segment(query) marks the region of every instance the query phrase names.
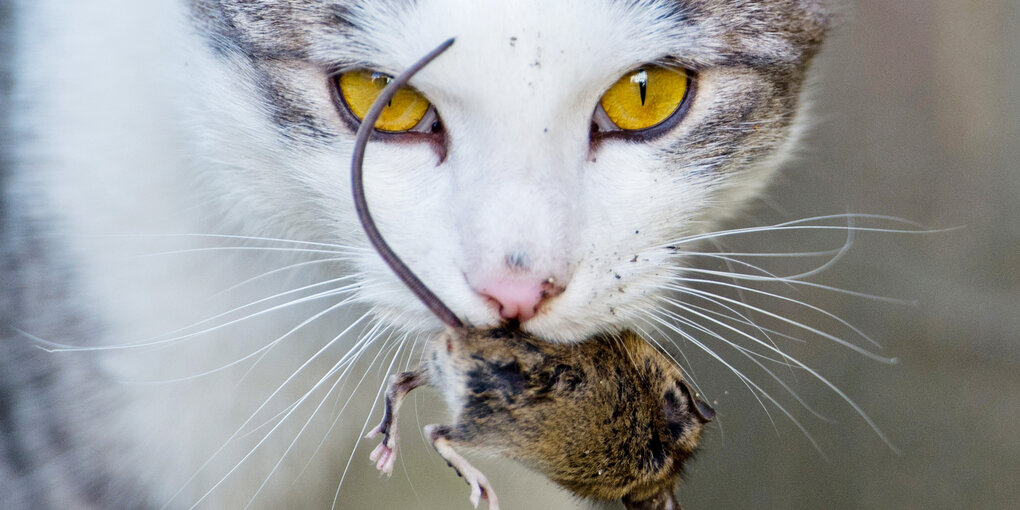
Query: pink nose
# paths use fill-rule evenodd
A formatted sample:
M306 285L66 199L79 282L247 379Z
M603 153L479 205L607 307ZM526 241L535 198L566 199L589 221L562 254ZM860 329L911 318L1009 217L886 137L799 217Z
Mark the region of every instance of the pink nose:
M563 288L555 286L551 280L512 279L506 278L497 278L483 283L478 289L479 293L493 300L499 307L499 313L503 319L516 319L521 322L529 320L537 314L539 305L547 298L552 297L562 292Z

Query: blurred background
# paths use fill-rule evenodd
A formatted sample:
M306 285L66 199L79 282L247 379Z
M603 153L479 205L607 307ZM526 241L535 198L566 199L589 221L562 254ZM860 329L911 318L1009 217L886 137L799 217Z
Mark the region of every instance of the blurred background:
M814 440L774 406L761 403L733 374L689 345L679 344L701 386L714 401L719 415L678 494L685 510L732 508L803 509L1017 508L1020 498L1020 147L1020 1L965 2L958 0L859 0L818 59L813 123L801 152L764 199L739 220L739 225L766 225L800 218L849 212L890 215L922 224L932 231L922 234L860 232L838 263L811 278L810 282L913 302L905 304L802 287L794 289L756 285L827 310L859 328L882 345L879 349L831 318L803 306L745 293L746 300L899 360L896 364L880 362L759 314L760 324L806 340L802 343L777 338L783 349L817 370L859 404L896 449L890 446L834 391L801 371L779 369L775 372L826 420L815 416L751 363L733 355L735 365L777 397ZM373 445L361 444L344 485L344 508L426 508L449 508L449 493L468 495L468 490L411 430L446 418L437 396L420 391L405 414L403 456L392 479L380 479L364 460ZM583 507L540 477L507 462L482 459L479 464L495 482L505 509ZM801 231L727 239L725 249L735 252L807 252L839 248L845 240L844 232ZM826 258L786 257L756 260L777 274L796 274L824 263ZM866 225L897 229L906 225L874 220Z

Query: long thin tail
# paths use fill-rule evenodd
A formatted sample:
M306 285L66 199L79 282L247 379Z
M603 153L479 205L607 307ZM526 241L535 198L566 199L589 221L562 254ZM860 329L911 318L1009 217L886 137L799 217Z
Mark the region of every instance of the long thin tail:
M455 43L452 37L424 56L385 87L362 120L357 132L351 166L353 196L356 211L368 238L379 254L395 273L424 304L445 324L454 328L463 328L463 323L402 261L386 243L369 213L363 186L363 163L366 146L378 117L398 90L406 84L410 78Z

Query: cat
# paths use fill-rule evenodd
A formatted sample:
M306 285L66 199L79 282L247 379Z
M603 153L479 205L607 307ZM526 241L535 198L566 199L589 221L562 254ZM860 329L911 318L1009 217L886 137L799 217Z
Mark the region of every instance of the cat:
M412 80L419 118L377 134L366 160L367 196L385 237L414 271L464 320L480 328L508 321L548 341L575 342L602 331L662 328L662 302L699 234L711 232L763 189L795 146L803 122L805 76L832 23L832 7L822 0L566 0L557 2L440 0L176 0L65 2L37 0L10 4L12 93L3 179L0 377L0 497L5 508L225 508L344 507L342 478L367 409L347 406L367 372L402 364L440 324L403 287L366 243L352 206L348 173L357 122L356 90L394 76L444 39L457 38L454 46ZM649 103L662 108L629 118Z

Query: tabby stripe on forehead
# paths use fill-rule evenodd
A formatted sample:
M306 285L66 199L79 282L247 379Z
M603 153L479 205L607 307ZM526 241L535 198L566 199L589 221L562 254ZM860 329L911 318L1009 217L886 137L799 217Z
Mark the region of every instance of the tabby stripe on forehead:
M320 0L292 0L285 2L269 0L241 1L237 0L190 0L191 19L206 38L211 48L219 54L241 54L254 59L308 59L308 47L314 38L329 35L350 34L361 30L356 14L348 2L324 2Z
M281 62L262 62L255 65L253 72L256 77L253 84L257 89L275 125L280 128L279 132L290 141L301 143L333 139L340 134L322 120L322 115L332 114L332 109L324 111L318 106L305 101L303 96L295 92L295 88L288 85L284 80L294 73Z

